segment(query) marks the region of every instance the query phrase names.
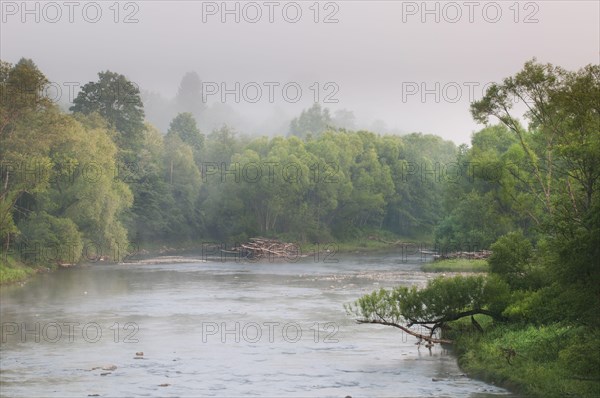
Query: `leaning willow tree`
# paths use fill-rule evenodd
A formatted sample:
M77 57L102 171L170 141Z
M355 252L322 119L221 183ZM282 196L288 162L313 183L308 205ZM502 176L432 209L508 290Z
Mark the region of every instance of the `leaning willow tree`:
M479 314L486 315L500 321L504 319L502 313L505 308L510 294L508 285L501 278L494 276L487 277L479 275L470 277L437 278L429 282L425 288L421 289L400 286L391 290L381 289L358 299L353 303L345 306L346 312L355 317L357 322L363 324L377 324L396 327L409 334L432 344L437 343L451 344L453 340L438 337L437 331L445 329L448 323L470 316L475 328L482 329L473 316ZM428 333L421 333L416 327L424 328Z
M540 64L532 59L517 74L489 87L482 99L471 104L471 113L477 122L488 125L490 119L500 122L517 139L496 158L500 177L496 182L499 194L506 203L511 217L533 220L536 233L535 245L531 247L517 231L500 238L492 247L494 254L489 260L491 273L487 276L461 277L434 280L422 289L399 287L392 290L380 290L364 296L345 308L361 323L372 323L393 326L430 343L444 343L450 340L435 338L437 330L442 329L450 322L470 316L475 327L480 328L473 316L479 313L496 319L538 324L554 324L580 329L593 336L600 328L600 317L597 310L600 305L600 194L600 65L589 65L573 72L548 64ZM523 117L528 123L523 125L514 110L515 98L526 108ZM418 324L428 329L430 333L422 334L414 330Z

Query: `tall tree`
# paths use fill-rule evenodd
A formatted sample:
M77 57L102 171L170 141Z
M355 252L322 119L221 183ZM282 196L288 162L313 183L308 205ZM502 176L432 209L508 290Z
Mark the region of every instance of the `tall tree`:
M335 111L332 123L335 127L340 128L347 130L356 130L356 119L354 114L352 111L345 109L340 109Z
M206 109L206 105L203 100L202 85L201 80L196 72L188 72L182 78L175 100L175 106L177 111L181 113L184 112L191 113L198 121Z
M194 116L188 112L180 113L171 121L167 136L177 135L181 140L192 148L195 154L199 154L204 148L204 140L205 138L198 128Z
M331 115L330 117L329 109L320 107L322 106L318 103L314 103L312 107L306 110L303 110L298 118L293 119L290 124L289 135L294 135L303 138L310 136L315 137L319 135L332 125Z
M551 65L541 65L532 60L516 75L490 87L482 99L473 103L470 110L476 120L487 124L489 117L497 117L504 126L491 126L474 135L471 150L460 148L457 163L477 163L479 167L471 187L462 184L459 189L446 191L456 196L447 201L456 209L441 225L441 229L458 224L456 231L473 235L476 224L484 224L483 233L492 237L496 234L504 212L515 217L504 226L516 230L501 237L492 244L491 273L485 277L437 279L421 290L400 287L390 291L382 290L363 297L348 308L360 323L376 323L398 327L408 333L416 335L409 327L420 324L430 327L430 336L416 336L434 343L433 332L448 322L476 314L488 315L497 320L513 322L512 328L519 329L524 322L551 325L592 341L587 346L597 353L600 321L597 310L600 306L600 199L598 194L600 175L600 65L589 65L573 73ZM579 371L598 369L598 356L575 356L581 343L574 338L569 347L545 347L553 361L575 358L584 362L585 366L568 366ZM528 127L523 126L512 113L514 97L526 103ZM533 242L519 230L518 219L529 218L539 227ZM494 173L490 175L481 172L482 166L493 166Z
M600 120L600 65L590 65L576 72L571 72L549 64L539 64L533 60L526 63L524 69L513 77L505 78L503 83L490 86L482 99L472 104L471 111L476 121L486 124L491 116L495 117L512 131L518 139L524 152L532 174L530 191L540 193L537 197L546 212L551 216L557 209L552 195L559 192L572 197L568 210L573 218L581 218L581 213L590 209L594 197L597 193L600 176L600 165L597 160L600 153L600 145L598 124ZM528 107L525 116L530 123L528 131L521 125L512 111L515 97Z
M45 90L49 82L45 76L37 67L33 61L29 59L23 58L14 66L9 63L0 60L0 137L6 137L14 126L13 124L16 120L34 112L49 108L53 103L45 94Z
M20 244L37 245L37 249L59 244L66 245L73 249L66 259L60 254L55 260L78 261L83 242L92 242L99 247L126 250L127 234L120 221L122 211L130 205L131 193L124 182L114 178L117 150L105 121L97 116L66 115L45 96L44 83L46 79L30 60L23 60L13 67L3 63L2 84L3 95L0 109L4 128L0 142L0 151L3 181L0 202L0 237L7 248L12 238Z
M108 123L109 127L117 131L116 143L122 148L132 150L138 148L144 131L144 111L138 86L129 80L123 75L109 71L98 73L99 78L98 82L90 82L83 86L77 97L73 101L74 105L69 110L87 115L95 112L99 113Z
M197 221L194 208L196 204L200 190L201 178L200 172L194 160L194 154L192 148L181 140L178 136L172 135L165 137L165 149L163 159L163 174L169 190L173 198L174 206L168 210L167 217L168 227L172 239L178 237L187 239L197 235Z
M51 144L60 134L60 117L57 117L57 109L44 94L48 80L30 59L21 59L15 66L0 60L0 231L0 238L6 250L11 242L11 237L19 233L15 223L24 212L16 211L19 202L26 196L32 196L47 189L50 176L48 172L52 166L49 150Z
M512 131L519 141L525 165L520 177L524 196L531 198L531 206L538 207L540 216L534 220L545 233L541 248L545 257L544 264L554 280L553 285L546 288L546 298L556 310L553 316L564 318L585 325L600 325L600 317L589 309L600 306L600 268L597 263L600 253L600 130L600 65L589 65L577 71L570 71L548 64L540 64L533 60L526 63L522 71L498 84L490 86L483 98L472 104L471 111L477 121L486 123L490 117L495 117ZM528 129L521 127L512 111L513 98L521 99L527 106L526 118L529 122Z

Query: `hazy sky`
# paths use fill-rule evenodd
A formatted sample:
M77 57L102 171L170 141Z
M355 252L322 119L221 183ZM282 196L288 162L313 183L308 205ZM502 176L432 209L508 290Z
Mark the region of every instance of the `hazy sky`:
M67 98L69 81L83 84L96 79L97 72L108 69L125 75L145 90L156 91L169 98L174 95L184 73L195 70L208 87L220 91L207 97L208 102L221 101L222 82L232 91L223 100L241 113L258 121L266 119L276 108L292 117L312 103L317 92L319 102L333 110L344 108L352 110L365 126L380 118L390 127L406 132L418 131L440 135L457 143L468 142L472 132L481 128L471 120L468 107L470 97L480 98L484 84L515 74L531 57L572 69L600 61L600 1L459 1L455 2L365 1L267 1L247 2L163 1L29 2L1 0L0 5L0 59L15 63L22 57L32 58L51 81L63 87L63 99ZM235 82L239 82L239 105L235 101ZM260 99L256 100L258 86L262 91Z

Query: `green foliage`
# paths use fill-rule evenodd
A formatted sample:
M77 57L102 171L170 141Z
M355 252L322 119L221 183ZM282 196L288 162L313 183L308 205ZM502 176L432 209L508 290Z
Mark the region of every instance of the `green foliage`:
M196 125L196 121L191 113L179 113L172 121L167 135L177 135L183 142L191 147L195 153L200 153L204 147L204 135L200 133L200 131Z
M311 108L302 111L301 115L291 121L290 126L289 135L297 136L301 138L316 137L329 128L332 124L331 116L327 108L322 109L320 103L315 103Z
M326 132L314 139L303 141L296 137L267 139L263 137L244 142L228 129L213 131L207 138L203 155L204 179L199 199L203 229L214 237L221 239L232 236L251 236L255 234L271 236L282 236L303 242L309 241L356 240L365 236L365 231L398 233L402 228L394 222L404 208L413 209L412 219L415 225L424 224L422 228L405 228L407 235L428 235L439 216L439 211L419 211L427 202L422 199L432 190L425 184L414 190L412 182L405 181L397 174L402 172L401 148L404 142L401 137L379 136L369 132ZM410 138L412 156L416 159L415 150L426 150L432 158L441 153L448 158L453 158L454 145L432 136L416 135ZM399 197L398 192L411 190L411 197ZM441 192L439 184L433 186L438 196Z
M598 355L600 319L600 270L598 259L600 252L600 226L598 188L600 177L600 114L598 106L600 95L600 65L590 65L572 73L555 66L538 64L535 60L527 63L522 71L489 88L483 99L472 104L471 110L476 120L486 123L490 116L495 117L513 133L519 144L503 145L500 158L514 163L504 166L511 179L499 178L499 197L515 215L531 220L536 228L526 238L522 232L510 232L491 246L493 253L489 260L491 272L505 279L512 288L510 303L502 313L511 321L511 326L494 328L481 337L461 336L458 341L461 365L472 373L494 381L509 382L528 394L539 396L598 396L600 392L600 361ZM528 129L524 128L511 113L514 97L528 101ZM508 348L514 353L512 364L497 355ZM538 244L533 246L529 237Z
M596 397L600 393L599 364L597 350L598 333L584 328L571 328L559 325L543 326L527 326L504 324L495 324L486 329L484 334L462 333L456 335L456 351L459 356L459 364L469 375L504 386L528 396L551 397L577 396L582 397ZM452 325L455 331L461 330L460 325ZM507 356L507 350L512 350L514 356Z
M31 60L21 59L15 66L0 60L0 170L2 174L0 184L0 239L3 243L11 240L9 236L19 234L16 225L19 214L14 211L25 195L34 195L47 189L49 178L48 173L35 172L35 178L23 178L22 170L48 170L51 166L48 147L59 132L55 115L55 109L50 101L40 94L47 86L48 80Z
M439 205L443 202L444 189L448 178L442 171L444 167L456 158L456 148L454 144L432 135L410 134L398 139L394 137L385 137L385 145L380 145L381 160L390 167L394 183L395 191L388 205L388 214L384 224L392 230L400 234L407 235L417 233L431 235L435 227L444 215L444 209Z
M203 160L207 163L211 162L219 165L223 163L229 164L231 158L235 153L239 153L242 151L243 143L238 134L235 130L225 125L220 128L213 131L207 136L206 143L206 148L204 152Z
M568 338L562 341L558 355L560 367L566 370L573 375L583 379L595 378L597 391L600 392L600 355L594 355L597 351L597 343L600 339L600 331L597 329L577 328L569 332Z
M110 138L109 132L103 129L85 129L77 123L71 122L63 131L68 134L60 148L55 152L62 154L55 162L60 170L68 163L67 158L81 172L70 179L57 177L53 180L52 189L42 196L46 201L48 209L55 215L69 218L76 224L86 240L106 249L118 247L122 249L128 247L127 232L121 222L121 214L132 205L132 195L127 182L128 177L124 171L122 175L118 175L117 148Z
M515 313L546 313L545 317L535 316L547 322L564 321L578 325L600 325L599 316L589 309L599 307L600 268L597 263L600 252L600 226L598 188L600 177L600 113L597 108L600 91L600 65L589 65L573 73L556 66L539 64L534 60L526 63L522 71L498 84L491 86L483 99L474 103L471 109L476 120L486 122L490 116L498 118L516 137L519 145L509 147L506 156L520 161L518 170L511 170L515 182L507 192L513 203L513 211L534 221L540 234L536 256L531 258L531 246L521 235L513 234L502 238L493 246L494 254L490 261L491 269L506 278L514 289L542 289L539 294L530 295ZM528 98L529 109L526 116L529 122L529 130L520 125L510 112L512 108L511 97ZM543 296L548 300L539 300Z
M591 209L597 194L600 169L597 160L600 154L598 98L600 94L600 65L590 65L573 73L556 66L539 64L534 60L526 63L524 69L513 77L505 78L503 83L492 85L481 100L472 104L471 110L475 120L486 123L490 116L496 117L518 138L530 176L526 181L525 189L540 200L545 216L541 219L532 214L538 224L550 217L547 221L556 227L560 225L559 220L566 220L569 225L576 226L571 221L581 218L581 214ZM519 98L529 103L529 111L525 114L530 123L528 131L521 126L510 112L513 105L512 98Z
M12 257L8 256L4 253L0 261L0 285L13 283L25 280L30 276L35 273L35 269L27 266L19 262L15 261Z
M127 223L129 231L135 242L140 245L159 242L175 242L188 241L199 234L200 220L197 210L201 184L201 176L194 158L198 153L182 139L176 129L163 138L158 130L148 124L140 144L140 149L136 155L135 168L128 170L128 179L134 195L133 205L128 215ZM183 116L180 121L194 121L187 116ZM179 128L187 124L174 123ZM192 123L187 127L196 125Z
M491 272L499 275L505 279L512 288L526 288L527 286L524 281L527 275L528 267L529 262L532 256L532 245L525 237L521 231L516 231L503 236L491 245L492 254L488 260Z
M175 206L174 200L167 181L164 175L164 163L162 158L164 151L163 137L160 132L151 126L147 126L142 140L141 147L137 157L136 168L127 173L133 195L133 204L127 215L127 228L134 241L139 244L160 240L168 240L170 231L169 227L169 210Z
M456 181L449 180L445 185L445 194L443 200L446 216L435 229L436 244L445 251L486 249L501 236L517 228L522 228L532 234L531 223L527 217L520 217L522 208L532 209L531 203L521 195L519 182L522 178L522 158L514 153L518 151L517 140L507 127L500 125L486 127L473 135L471 149L462 148L457 155L455 162L462 176Z
M15 127L14 123L23 118L30 116L34 113L48 108L52 106L52 102L47 97L39 94L44 92L50 82L37 67L33 61L29 59L22 58L15 66L0 60L0 136L9 135Z
M438 260L429 262L422 266L422 270L426 272L485 272L489 271L489 266L487 260L455 259L446 259L444 260Z
M416 323L427 324L432 324L439 327L447 323L461 318L479 313L488 315L500 319L500 314L509 303L510 297L508 286L499 278L492 276L457 276L450 278L440 277L430 281L425 288L421 289L400 286L390 290L381 289L358 299L355 303L346 306L347 312L355 316L362 321L383 321L397 324L404 323L408 326Z
M165 138L165 150L163 156L163 179L167 182L167 186L173 199L173 205L168 211L166 215L168 218L167 233L174 237L191 237L195 231L195 224L194 209L199 193L201 180L200 173L194 161L194 156L192 148L186 144L177 136L172 135Z
M124 182L115 177L117 149L111 138L115 135L107 129L107 123L96 114L86 117L80 114L76 118L64 114L41 94L35 93L40 97L33 106L15 96L13 103L2 103L0 114L6 116L5 109L11 109L15 112L2 122L5 128L1 142L2 180L0 235L3 246L9 250L16 243L31 247L36 257L42 257L42 250L59 245L67 254L52 254L47 261L74 262L80 258L83 240L102 247L127 247L127 233L121 223L122 212L131 204L130 190ZM3 63L3 75L14 84L42 83L46 80L31 61L23 61L13 67Z
M444 204L445 216L435 230L438 247L491 247L493 253L489 260L490 272L485 279L463 279L435 280L422 290L401 287L390 291L377 291L358 300L351 312L362 321L387 324L385 318L408 325L417 320L452 322L450 336L457 339L461 366L474 375L517 388L528 394L539 396L598 396L600 392L598 349L600 324L600 266L600 201L598 194L600 175L600 65L589 65L573 73L551 65L541 65L534 60L526 63L522 71L489 88L482 99L473 103L471 109L475 120L487 124L491 116L498 119L501 125L487 126L473 136L471 148L460 147L456 156L456 165L465 178L445 183ZM484 333L470 334L463 321L455 318L469 308L483 308L508 322L488 324ZM511 112L515 97L528 104L527 126L522 125Z
M496 212L496 202L492 194L481 194L474 191L465 194L462 199L438 225L435 230L436 245L442 252L463 251L472 251L489 248L492 243L501 235L509 231L511 223Z
M574 72L531 62L517 75L491 87L482 100L473 104L472 111L477 121L496 116L502 124L486 127L473 135L471 147L455 145L432 135L381 136L367 131L332 131L330 125L353 129L352 112L338 112L332 121L328 110L316 104L291 122L289 137L249 139L224 125L204 137L195 123L204 111L197 75L185 76L175 103L178 112L166 136L143 122L144 112L136 86L121 75L102 71L97 82L86 84L72 107L74 115L65 115L46 98L20 87L45 87L48 81L30 60L21 60L16 66L0 63L0 159L2 163L0 191L0 238L4 247L16 244L50 247L74 247L72 261L78 261L83 243L93 242L105 248L126 247L128 238L137 243L201 240L242 241L251 236L264 235L303 242L360 241L364 247L376 246L368 235L428 236L435 230L437 247L443 250L493 248L488 275L435 279L422 289L403 286L366 295L346 309L360 320L406 327L422 324L455 335L463 367L520 386L527 392L549 396L562 394L591 395L598 392L598 382L582 379L598 373L598 360L584 352L597 352L600 302L600 201L597 194L600 171L599 67L593 65ZM511 97L531 98L526 126L510 115ZM4 264L0 268L0 281L20 279L27 272ZM23 178L12 168L23 164L30 172L33 165L44 171L34 178ZM509 365L500 348L512 348L517 354ZM91 166L99 172L85 176L81 170ZM485 333L472 333L478 323L486 328ZM54 261L71 262L71 258L58 255ZM452 166L458 170L458 178L452 178Z
M77 227L70 219L54 217L44 212L30 214L28 218L19 223L19 229L21 233L22 260L30 263L51 262L71 264L78 262L81 256L83 245L82 239Z
M136 150L144 129L144 112L139 90L137 86L123 75L109 71L97 73L100 79L96 82L90 82L84 85L78 95L73 101L74 105L69 110L87 115L94 113L98 113L107 121L110 128L115 130L119 133L116 140L119 147L131 150Z

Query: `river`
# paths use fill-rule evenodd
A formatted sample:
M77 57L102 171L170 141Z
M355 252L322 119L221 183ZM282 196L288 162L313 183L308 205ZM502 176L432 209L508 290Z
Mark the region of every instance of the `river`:
M395 253L337 255L318 259L309 257L296 262L277 261L257 263L217 259L207 261L191 258L170 262L120 265L90 265L38 275L25 284L2 287L0 294L2 331L0 350L0 395L8 397L164 396L257 397L512 397L507 390L464 376L450 352L436 345L431 352L425 347L417 348L415 338L390 327L356 324L342 306L375 289L399 285L423 284L435 275L420 272L420 257L401 258Z

